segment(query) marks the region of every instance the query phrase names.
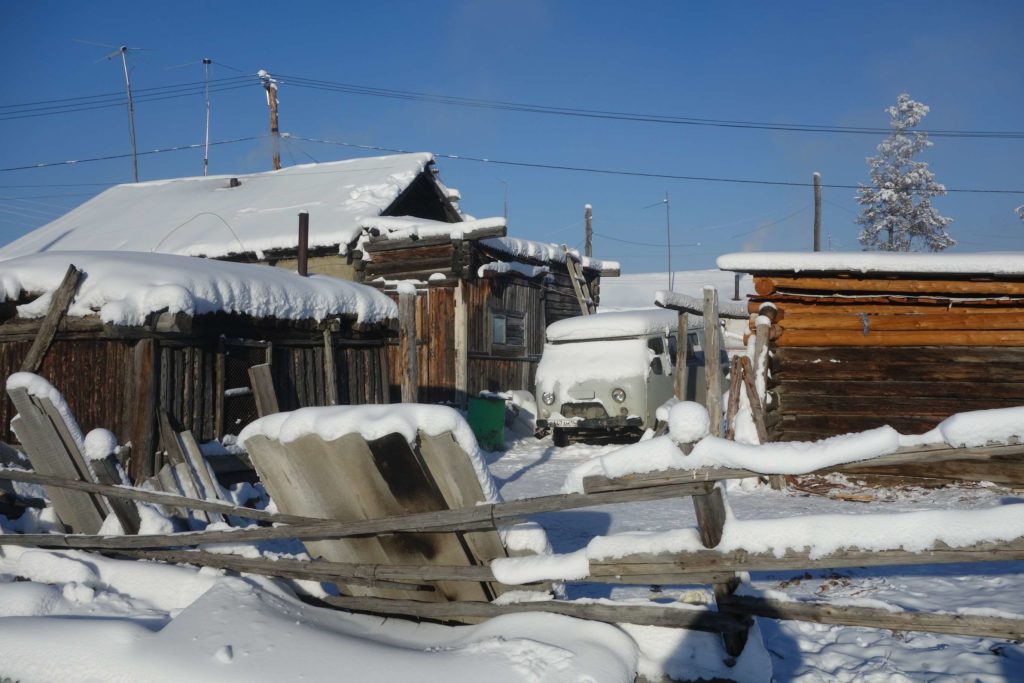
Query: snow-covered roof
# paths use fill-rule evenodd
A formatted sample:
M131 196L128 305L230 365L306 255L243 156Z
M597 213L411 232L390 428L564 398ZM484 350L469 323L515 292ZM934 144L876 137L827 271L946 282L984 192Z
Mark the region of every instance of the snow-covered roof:
M632 337L677 330L678 324L678 314L671 310L653 308L629 311L601 313L564 319L549 325L546 333L548 341L555 342Z
M471 239L480 234L506 228L506 220L502 217L466 220L458 223L452 223L404 216L400 217L378 216L361 219L359 226L375 232L374 238L392 240L411 238L416 239L425 239L433 237L447 237L451 239Z
M552 243L546 243L518 238L504 237L481 240L482 245L512 258L532 260L544 263L565 263L566 256L562 246ZM584 268L597 270L606 275L617 275L621 269L620 264L615 261L601 260L581 255L578 250L570 249L571 253L580 260Z
M216 258L236 253L257 253L274 249L289 249L297 247L297 214L302 210L310 213L309 247L313 248L349 244L360 234L360 220L379 215L389 207L434 158L427 152L293 166L281 170L245 175L180 178L114 186L65 215L0 249L0 260L50 250L108 250L169 253ZM230 187L233 176L241 184Z
M398 317L396 305L387 296L368 286L324 276L303 277L285 269L165 254L93 251L65 252L54 251L11 259L0 264L0 300L16 300L23 294L41 294L37 299L18 307L19 316L29 318L45 316L52 294L60 284L70 263L84 272L84 277L68 312L71 317L97 314L104 322L130 326L143 325L149 314L160 311L193 315L217 312L238 313L258 318L267 317L296 320L320 320L333 316L355 316L359 323L370 323Z
M926 253L860 252L753 252L726 254L718 257L717 266L724 270L747 272L827 272L831 271L875 273L946 274L1024 275L1024 252L972 253Z

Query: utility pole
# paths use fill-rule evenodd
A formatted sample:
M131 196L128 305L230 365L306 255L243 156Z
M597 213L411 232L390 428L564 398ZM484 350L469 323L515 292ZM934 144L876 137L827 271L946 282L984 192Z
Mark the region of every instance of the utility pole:
M129 71L127 65L126 55L128 50L127 46L121 46L119 50L122 60L126 85L127 98L129 117L132 152L134 182L139 183L137 156L136 137L134 119L134 110Z
M208 58L203 58L202 62L205 72L205 80L204 91L206 119L205 126L205 139L203 165L203 175L208 176L209 141L211 108L209 94L209 71L212 60Z
M672 268L672 260L671 255L672 249L670 215L670 201L668 192L666 190L664 201L666 212L666 225L668 252L668 281L669 291L673 291L674 285L674 276Z
M503 216L507 224L509 213L509 200L508 183L502 179L501 183L503 184Z
M281 166L280 155L278 115L277 82L270 75L267 71L260 69L257 74L267 94L267 101L270 112L270 122L273 150L272 165L274 170L280 170Z
M585 205L585 256L592 257L592 207L589 203Z
M814 213L813 236L813 250L816 252L821 252L821 176L819 172L814 172L813 176L814 196Z

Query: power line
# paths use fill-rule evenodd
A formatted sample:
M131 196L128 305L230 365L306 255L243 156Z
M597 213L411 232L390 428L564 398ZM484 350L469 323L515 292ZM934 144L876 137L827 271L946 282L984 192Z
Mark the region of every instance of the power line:
M559 164L502 160L489 158L433 152L433 156L447 159L519 167L590 173L594 174L676 180L791 187L813 187L812 183L807 182L733 178L669 174L652 172L609 169ZM310 138L286 134L290 137L305 141L367 150L406 154L411 152L407 150L333 140ZM1023 195L1024 190L983 189L946 188L946 192L967 193L983 193ZM860 185L836 184L821 184L824 188L860 190Z
M298 87L340 93L421 102L428 102L456 106L552 115L650 123L778 131L873 135L887 135L892 132L890 128L844 126L703 118L588 109L461 97L373 87L296 76L278 75L278 79L283 83ZM1024 139L1024 131L934 130L917 131L937 137L1015 139Z
M13 110L33 111L39 109L63 106L75 106L85 104L91 104L98 100L107 100L116 99L120 104L126 102L126 96L122 91L83 96L70 97L15 104L0 105L0 111ZM204 81L195 81L190 82L134 89L137 94L157 94L163 92L202 88ZM217 79L211 79L211 85L216 84L236 83L242 80L251 81L253 77L245 76L233 76Z
M42 117L58 114L73 113L125 106L127 102L127 98L123 97L119 100L100 102L88 103L72 108L53 108L48 110L8 112L0 112L0 121ZM156 93L140 97L135 97L133 101L144 103L202 95L204 90L200 87L185 91L164 93ZM250 82L234 84L225 84L210 88L211 93L223 92L250 87Z
M277 76L278 80L296 87L327 92L465 107L584 118L646 123L811 133L875 135L887 135L892 132L890 128L757 121L692 117L555 106L502 100L491 100L384 88L296 76ZM126 99L117 92L71 97L0 106L0 120L74 112L106 107L123 105ZM1024 139L1024 131L1000 131L933 129L923 129L918 131L936 137L987 139ZM138 89L152 99L167 99L150 96L161 94L182 97L201 92L202 81ZM228 90L248 85L253 77L244 75L212 80L218 89Z
M108 155L99 157L36 164L23 166L0 168L0 172L14 171L68 165L75 165L83 163L128 158L133 154ZM137 152L139 156L202 148L205 143L197 143L193 144ZM212 142L209 146L231 144L259 140L266 136L253 136Z

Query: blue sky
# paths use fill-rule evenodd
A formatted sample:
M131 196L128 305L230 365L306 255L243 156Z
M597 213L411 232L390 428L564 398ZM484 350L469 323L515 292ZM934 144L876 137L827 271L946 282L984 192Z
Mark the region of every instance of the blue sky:
M124 88L119 60L100 60L108 50L74 40L148 48L130 55L134 89L202 80L201 65L168 68L208 56L215 61L213 78L231 77L256 71L382 88L545 105L731 120L879 127L889 124L884 110L904 91L933 108L923 128L1024 131L1024 4L1017 2L721 2L503 2L271 3L7 2L0 5L0 40L5 74L4 105L117 92ZM806 182L819 170L826 184L864 183L879 136L789 132L585 119L359 96L291 86L281 78L281 129L298 136L503 160L694 176ZM505 186L510 196L510 235L581 245L584 203L594 205L595 255L618 259L627 273L664 270L665 224L660 198L670 193L675 267L712 268L716 254L744 250L802 250L811 248L811 188L688 181L555 171L440 158L442 179L463 192L465 210L479 217L501 214ZM0 121L0 168L130 152L125 109L111 108ZM117 160L0 173L0 243L5 243L85 200L109 183L131 181L131 161ZM1024 190L1023 140L937 138L924 158L949 188ZM1024 250L1024 224L1012 212L1024 195L952 193L936 201L962 251ZM203 100L197 95L138 104L135 116L140 151L202 141ZM261 135L268 129L264 94L254 78L250 86L213 94L213 141ZM836 250L857 250L853 190L825 188L823 232ZM270 169L269 144L256 140L211 149L211 173L240 173ZM201 174L201 150L145 155L139 161L142 179ZM348 147L296 141L284 146L284 164L332 160L368 154Z

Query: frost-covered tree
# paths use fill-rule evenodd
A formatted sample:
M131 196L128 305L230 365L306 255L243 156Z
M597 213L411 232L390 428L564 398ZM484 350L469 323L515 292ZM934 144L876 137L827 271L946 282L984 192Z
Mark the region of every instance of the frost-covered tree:
M898 96L897 104L887 109L890 115L892 132L878 147L879 155L866 159L870 169L871 186L861 184L856 199L863 208L856 222L864 227L858 238L865 249L887 251L919 251L923 248L932 251L941 251L956 244L945 229L953 220L942 216L931 205L931 197L946 195L945 187L936 181L926 162L914 161L914 156L931 145L926 133L913 130L929 111L929 107L912 99L905 93Z

